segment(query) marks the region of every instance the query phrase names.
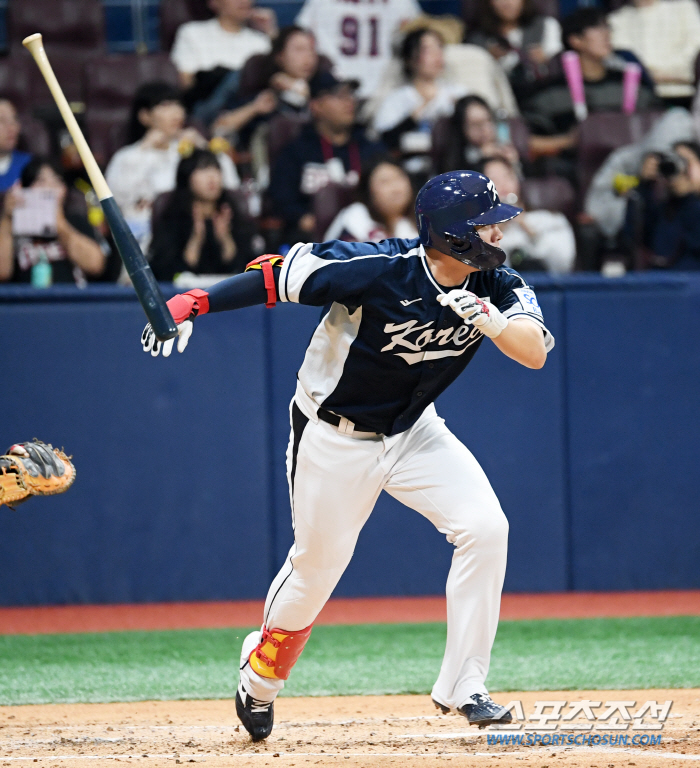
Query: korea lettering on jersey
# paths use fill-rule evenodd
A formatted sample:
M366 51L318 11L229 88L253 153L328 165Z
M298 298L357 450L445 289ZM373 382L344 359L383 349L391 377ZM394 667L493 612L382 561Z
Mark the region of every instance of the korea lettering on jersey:
M451 308L440 306L436 296L449 290L435 283L419 239L388 239L378 243L350 243L335 241L319 244L297 244L287 255L279 279L280 300L324 307L323 316L312 337L298 376L300 386L316 407L321 406L354 422L357 429L391 435L408 429L435 398L464 370L485 337L478 329L464 322ZM504 266L493 270L471 273L463 287L497 306L506 317L526 317L542 328L548 352L555 342L545 325L534 291L517 272Z

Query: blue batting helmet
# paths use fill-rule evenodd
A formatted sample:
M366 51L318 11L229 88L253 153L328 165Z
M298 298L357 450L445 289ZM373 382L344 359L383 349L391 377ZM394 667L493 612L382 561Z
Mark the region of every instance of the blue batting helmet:
M431 247L479 270L490 270L505 262L505 254L503 250L482 240L477 231L476 226L502 223L513 218L523 211L519 208L501 203L492 181L485 176L474 171L465 170L443 173L426 182L417 194L415 210L421 243L426 247Z

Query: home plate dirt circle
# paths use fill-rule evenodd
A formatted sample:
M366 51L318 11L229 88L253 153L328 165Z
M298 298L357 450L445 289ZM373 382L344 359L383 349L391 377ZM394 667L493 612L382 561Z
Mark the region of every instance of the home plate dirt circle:
M261 768L265 766L346 766L370 768L389 766L426 766L447 763L454 766L523 766L581 768L700 766L700 688L687 690L538 692L494 694L500 704L520 699L526 712L533 712L536 701L552 700L635 701L640 704L649 700L674 702L662 732L662 742L654 746L604 747L509 746L488 744L487 732L469 726L463 717L438 715L427 696L375 696L319 698L280 698L276 704L276 724L272 736L264 743L253 744L238 722L232 700L52 705L0 707L0 766L24 766L35 763L42 768L77 768L81 766L113 766L117 763L137 765L142 768L202 763L209 767Z

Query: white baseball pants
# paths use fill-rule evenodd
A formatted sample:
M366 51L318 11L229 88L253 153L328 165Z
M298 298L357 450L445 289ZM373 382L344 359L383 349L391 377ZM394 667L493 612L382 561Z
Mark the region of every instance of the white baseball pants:
M472 454L447 428L431 404L412 428L398 435L363 438L340 433L335 426L308 418L293 400L291 411L292 431L286 459L296 541L268 593L264 620L266 627L296 632L312 624L328 599L352 557L358 537L382 490L429 519L455 548L447 583L447 644L439 676L431 694L436 701L454 708L463 705L472 694L486 692L485 683L499 616L500 600L506 565L508 523L487 477ZM284 681L262 678L244 664L240 681L254 698L270 702L283 687ZM250 638L243 652L248 655L258 640ZM297 398L306 413L313 413L298 393Z

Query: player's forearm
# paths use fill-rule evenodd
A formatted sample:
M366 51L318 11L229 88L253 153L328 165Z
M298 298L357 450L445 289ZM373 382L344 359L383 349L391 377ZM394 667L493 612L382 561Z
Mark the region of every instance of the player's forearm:
M498 336L492 339L495 345L507 356L528 368L539 369L543 367L546 361L547 355L545 347L543 331L537 324L525 318L516 318L509 321L507 325Z
M236 275L216 283L209 291L209 312L216 312L232 310L266 303L268 296L265 286L262 270L252 270L242 274ZM275 280L277 284L279 269L274 269Z

